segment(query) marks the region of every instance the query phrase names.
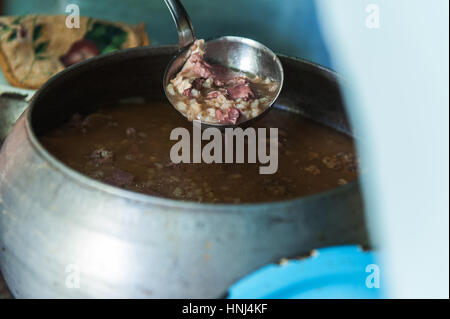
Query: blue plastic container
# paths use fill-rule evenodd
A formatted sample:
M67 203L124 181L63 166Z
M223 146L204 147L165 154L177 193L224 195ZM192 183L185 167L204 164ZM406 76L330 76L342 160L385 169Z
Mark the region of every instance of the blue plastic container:
M315 250L311 256L301 260L290 260L282 265L271 264L260 269L239 281L230 287L228 299L309 299L314 298L325 299L334 298L343 299L350 298L373 299L382 297L381 267L376 261L376 253L364 251L359 246L339 246Z

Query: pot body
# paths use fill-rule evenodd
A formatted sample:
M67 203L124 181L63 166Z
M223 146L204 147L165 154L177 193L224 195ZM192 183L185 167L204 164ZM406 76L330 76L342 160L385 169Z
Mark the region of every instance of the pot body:
M51 156L39 143L36 136L62 122L75 112L91 112L94 107L120 99L141 96L145 98L163 98L162 79L165 66L175 52L174 47L132 49L92 59L61 72L39 90L30 107L18 120L4 144L0 156L0 266L8 286L15 297L28 298L215 298L224 296L232 283L259 267L284 257L292 257L304 254L315 248L331 245L351 243L366 244L366 235L361 198L358 183L352 183L320 194L283 202L240 205L200 204L157 198L116 188L91 179L72 170ZM285 86L278 102L293 110L344 130L348 129L335 74L303 61L281 57L286 75Z
M24 112L28 105L26 99L25 101L26 96L24 96L8 92L0 95L0 146L1 146L17 120L23 112Z

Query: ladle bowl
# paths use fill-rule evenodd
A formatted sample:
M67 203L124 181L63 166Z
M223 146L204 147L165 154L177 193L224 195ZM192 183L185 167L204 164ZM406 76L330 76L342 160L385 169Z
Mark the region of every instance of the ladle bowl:
M265 78L269 78L279 84L277 91L268 103L264 111L255 117L239 121L234 125L229 123L201 123L207 126L224 127L245 126L266 114L277 98L282 89L284 77L283 67L277 55L264 45L254 40L242 37L234 36L223 36L205 41L205 53L204 58L208 63L221 65L234 70L239 70L244 73L250 74ZM166 89L171 79L175 77L189 57L190 53L189 48L196 38L194 32L189 16L179 0L165 0L166 3L170 10L177 27L179 40L179 50L171 61L166 69L163 80L164 90L166 97L173 106L176 102L175 97L168 93Z

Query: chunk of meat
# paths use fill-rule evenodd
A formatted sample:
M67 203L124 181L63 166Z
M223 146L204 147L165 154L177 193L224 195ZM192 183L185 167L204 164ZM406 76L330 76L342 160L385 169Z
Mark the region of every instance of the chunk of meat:
M192 88L187 88L189 89L185 89L183 92L183 95L188 97L192 97Z
M193 88L197 90L201 90L204 82L207 79L203 78L196 78L192 83L192 88Z
M181 74L185 77L194 77L209 78L212 74L211 68L212 70L212 68L210 64L203 60L202 55L198 53L192 53L183 67L181 71Z
M208 78L212 76L212 67L210 64L203 60L203 58L197 54L193 54L193 72L194 72L198 75L203 78Z
M218 122L225 123L236 124L237 121L240 115L240 113L238 109L231 107L225 111L218 109L216 111L216 118L220 121Z
M228 88L227 91L228 95L231 99L236 100L240 98L244 100L248 100L254 98L254 96L255 96L250 87L249 84L238 84L236 85Z
M134 175L128 172L121 170L115 170L111 175L107 177L103 180L104 182L114 186L122 187L131 183L134 179Z
M197 77L205 79L211 78L217 86L222 86L233 78L234 73L227 68L221 65L212 65L204 60L203 56L205 52L203 48L204 44L204 40L196 40L191 48L191 54L180 72L183 77ZM197 89L201 89L201 84ZM194 82L193 84L195 89Z
M240 113L238 109L234 108L229 108L228 111L229 122L233 123L231 124L236 124L237 121L240 115Z
M222 111L223 110L217 109L216 108L215 114L218 121L223 123L224 122L227 120L229 119L225 118L227 114Z
M213 80L215 85L220 87L225 85L225 84L233 79L234 73L228 68L224 66L220 65L212 65L211 68L212 75L211 76Z

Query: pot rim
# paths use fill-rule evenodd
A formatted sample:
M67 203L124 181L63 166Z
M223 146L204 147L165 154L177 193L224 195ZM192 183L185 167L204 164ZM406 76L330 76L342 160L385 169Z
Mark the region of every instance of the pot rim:
M177 49L177 45L162 45L164 46L144 47L138 47L126 49L101 55L82 61L63 70L52 77L40 88L35 93L26 111L25 124L26 133L31 145L35 150L38 155L61 173L67 176L74 182L130 200L142 203L181 209L222 210L238 210L243 209L247 210L250 208L256 210L289 206L294 206L298 203L302 203L315 201L345 192L350 189L359 187L359 175L355 180L343 185L339 185L334 188L313 194L285 200L256 203L242 203L238 204L230 203L202 203L190 201L177 200L168 198L149 195L128 190L104 183L88 176L70 167L58 159L45 149L34 132L31 123L31 116L34 106L38 103L43 92L50 90L55 82L74 71L89 67L92 63L107 63L112 56L116 56L124 59L134 57L132 53L144 55L148 50L165 52L168 51L175 53ZM336 80L341 79L341 76L334 71L318 64L297 57L293 57L282 54L276 53L279 57L295 60L303 64L319 69Z

